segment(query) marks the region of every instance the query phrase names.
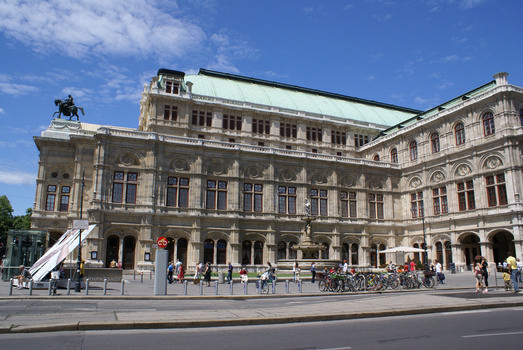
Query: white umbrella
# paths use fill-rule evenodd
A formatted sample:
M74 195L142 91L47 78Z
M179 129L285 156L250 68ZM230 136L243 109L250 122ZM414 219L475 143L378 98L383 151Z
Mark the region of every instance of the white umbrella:
M423 249L405 246L399 246L397 247L391 248L379 251L379 253L409 253L424 252L425 250Z

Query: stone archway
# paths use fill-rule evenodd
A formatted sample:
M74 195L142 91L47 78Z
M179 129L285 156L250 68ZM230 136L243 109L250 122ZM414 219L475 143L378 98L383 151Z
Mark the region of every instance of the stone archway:
M122 267L125 269L134 269L135 259L135 254L136 240L134 236L125 236L123 242Z
M116 235L112 235L107 238L105 265L106 268L109 268L112 261L118 262L119 260L119 252L120 238Z
M515 256L515 248L513 235L507 231L500 231L496 233L491 237L494 261L496 264L500 262L504 262L509 255Z
M481 254L480 240L479 236L473 233L469 233L461 238L460 241L461 247L463 251L464 258L467 270L472 270L472 265L475 257Z

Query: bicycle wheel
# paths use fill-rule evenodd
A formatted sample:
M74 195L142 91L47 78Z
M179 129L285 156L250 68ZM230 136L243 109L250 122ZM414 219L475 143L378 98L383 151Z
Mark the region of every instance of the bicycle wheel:
M261 289L261 293L264 294L268 294L269 292L269 284L265 281L263 281L260 288Z
M429 288L433 288L435 284L435 281L433 277L426 277L423 279L423 283L424 287Z
M327 284L325 279L323 279L319 281L318 285L319 289L321 292L325 292L327 289Z

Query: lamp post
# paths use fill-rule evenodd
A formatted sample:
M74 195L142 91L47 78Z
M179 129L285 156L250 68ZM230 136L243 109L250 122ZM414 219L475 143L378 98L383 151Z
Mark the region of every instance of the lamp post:
M79 229L79 241L78 248L77 269L77 280L75 288L75 292L80 292L81 290L81 260L82 262L81 253L81 252L82 230L83 229ZM85 168L83 168L82 173L81 191L80 204L80 220L82 219L83 207L83 202L84 182L84 178Z
M428 255L426 239L425 226L425 221L424 210L422 213L422 222L423 238L424 250L423 254L424 258L424 270L427 271L429 270L428 265Z

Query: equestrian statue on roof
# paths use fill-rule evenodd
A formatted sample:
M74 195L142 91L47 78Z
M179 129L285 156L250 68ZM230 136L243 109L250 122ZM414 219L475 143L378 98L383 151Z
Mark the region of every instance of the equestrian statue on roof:
M54 105L59 107L59 110L53 114L53 118L58 112L58 119L59 117L60 119L62 114L72 120L74 116L78 122L79 120L78 110L82 111L82 115L85 115L83 108L75 106L73 99L71 95L67 95L69 96L65 100L55 99L54 103L56 104Z

